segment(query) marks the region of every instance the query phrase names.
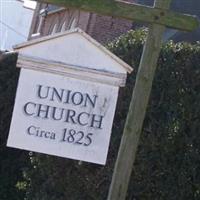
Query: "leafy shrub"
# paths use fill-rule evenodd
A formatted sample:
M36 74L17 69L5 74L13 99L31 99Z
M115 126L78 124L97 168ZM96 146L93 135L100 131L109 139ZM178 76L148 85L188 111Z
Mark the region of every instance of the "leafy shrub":
M200 42L194 45L183 43L174 44L171 40L168 43L163 45L160 56L151 95L143 130L130 184L127 200L196 200L200 199L200 138L199 134L200 126ZM125 61L134 67L134 72L128 76L127 84L125 88L120 89L118 103L113 128L111 142L106 166L99 166L94 164L84 163L80 163L76 161L33 153L30 156L31 167L24 169L24 172L28 187L26 197L29 200L105 200L107 195L118 150L131 96L144 42L147 34L146 30L131 31L108 45L108 48ZM13 82L13 79L6 80L3 81ZM8 105L9 110L13 102ZM10 119L10 114L5 120ZM8 157L13 155L7 154Z
M9 148L6 147L6 143L8 135L11 118L16 90L19 71L16 67L17 54L13 54L2 59L0 59L0 200L22 200L25 194L26 182L23 176L23 172L28 165L29 158L27 152L22 151Z

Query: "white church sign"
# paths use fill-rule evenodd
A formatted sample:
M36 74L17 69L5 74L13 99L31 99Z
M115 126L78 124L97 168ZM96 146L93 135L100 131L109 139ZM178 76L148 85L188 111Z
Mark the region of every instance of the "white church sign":
M108 150L112 126L117 100L119 86L124 86L126 79L126 73L131 72L132 68L112 54L80 29L42 38L16 46L16 49L19 53L17 66L22 68L20 75L14 109L7 146L69 158L79 160L101 164L105 164Z

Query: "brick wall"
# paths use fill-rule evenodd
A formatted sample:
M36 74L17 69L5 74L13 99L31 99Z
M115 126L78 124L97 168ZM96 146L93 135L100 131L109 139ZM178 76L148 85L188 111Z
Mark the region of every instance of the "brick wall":
M50 12L45 16L43 16L43 20L40 32L40 37L43 36L52 34L66 30L76 27L79 27L93 37L93 38L102 43L107 43L105 42L110 41L131 29L132 27L132 22L126 20L118 19L111 17L99 15L92 13L84 12L76 10L68 9L60 9L56 7L56 10L50 9ZM33 30L36 30L39 23L39 19L37 22L34 26ZM134 2L137 0L126 0L129 2ZM40 7L44 8L46 6L44 5ZM38 11L38 16L35 16L38 18L39 14L39 12ZM42 18L41 16L40 19Z
M94 19L92 24L91 22L92 28L92 29L88 30L88 33L94 38L98 41L102 43L106 43L113 40L121 35L125 33L132 28L133 24L132 22L127 20L115 18L109 16L95 15L95 21ZM136 0L125 0L128 2L132 3L136 2Z
M95 24L94 24L92 29L91 32L89 32L90 35L98 41L102 43L107 43L107 42L112 40L131 29L132 27L132 22L130 21L125 20L121 19L117 19L112 17L98 15L94 16L96 17Z

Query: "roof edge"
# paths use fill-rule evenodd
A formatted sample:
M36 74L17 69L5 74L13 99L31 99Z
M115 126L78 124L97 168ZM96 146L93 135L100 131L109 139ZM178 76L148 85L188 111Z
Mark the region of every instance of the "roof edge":
M75 33L79 33L86 39L98 48L111 57L111 58L124 67L127 72L130 73L133 71L133 68L130 66L125 62L119 58L110 51L107 49L101 44L94 39L89 35L79 28L75 28L75 29L67 31L61 33L57 33L53 35L50 35L35 39L35 40L28 41L18 45L13 46L14 50L18 51L20 49L24 47L25 47L42 42L57 38L62 37L66 35L72 34Z
M78 28L71 30L60 33L55 33L57 34L44 36L43 37L32 40L27 41L20 44L14 45L13 48L15 50L17 50L24 47L30 46L34 44L40 43L41 42L46 41L57 38L62 37L66 35L73 34L71 33L81 32L82 30Z

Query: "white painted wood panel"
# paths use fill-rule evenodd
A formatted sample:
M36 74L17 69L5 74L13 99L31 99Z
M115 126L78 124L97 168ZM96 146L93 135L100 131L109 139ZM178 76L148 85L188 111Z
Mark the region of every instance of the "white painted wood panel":
M87 81L75 79L59 75L35 71L27 69L22 69L20 76L10 130L7 146L22 149L79 160L101 164L105 164L107 155L111 131L118 93L118 87Z
M79 160L105 165L106 161L112 126L118 94L119 87L125 86L127 72L131 72L132 68L101 45L80 29L75 30L41 38L19 45L15 47L19 53L17 65L21 70L13 114L7 146L32 151Z

